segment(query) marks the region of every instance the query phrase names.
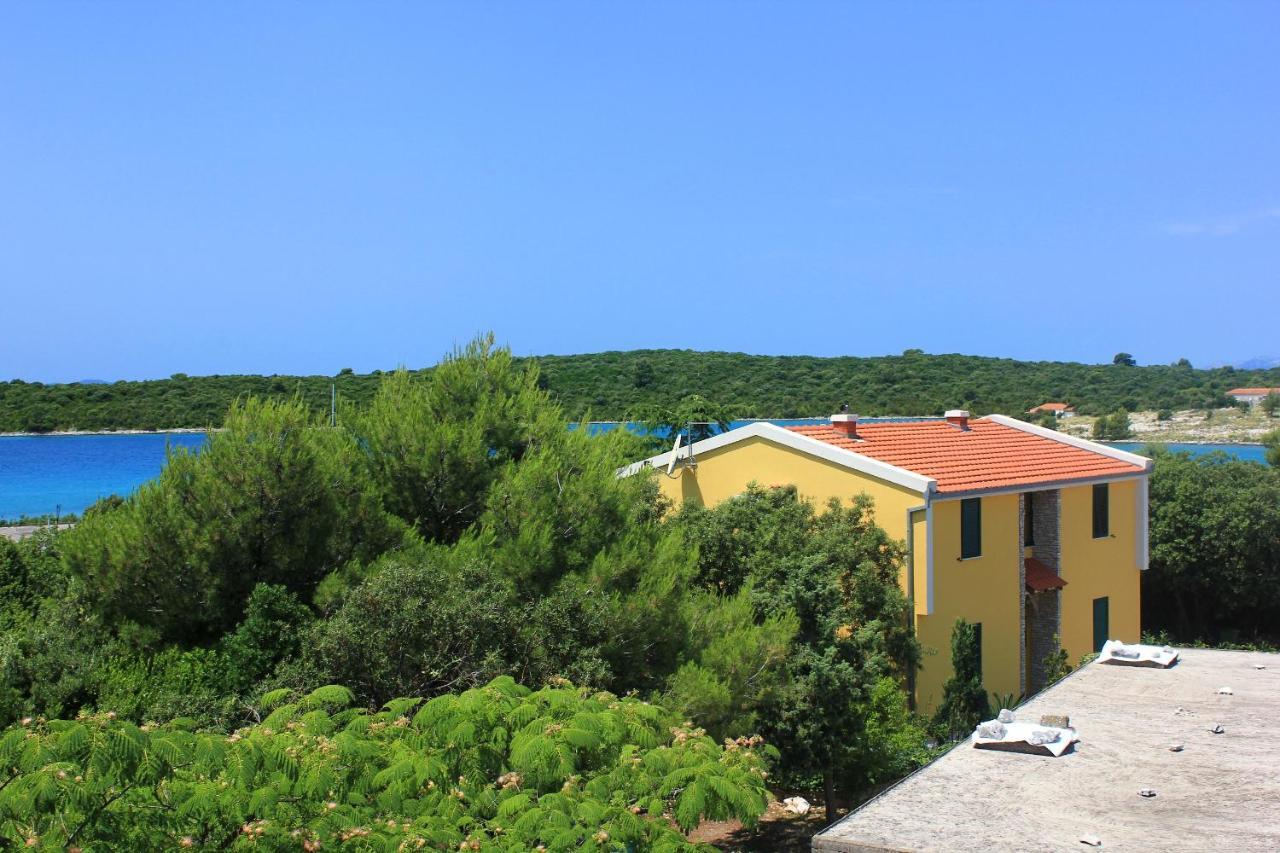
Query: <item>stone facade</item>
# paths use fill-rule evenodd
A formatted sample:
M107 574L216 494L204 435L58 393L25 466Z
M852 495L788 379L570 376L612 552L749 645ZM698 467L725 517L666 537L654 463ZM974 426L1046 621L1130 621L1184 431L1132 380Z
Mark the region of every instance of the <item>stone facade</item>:
M1045 659L1059 648L1057 640L1060 630L1060 594L1057 589L1043 592L1027 593L1024 617L1030 627L1031 642L1026 650L1030 657L1030 682L1027 692L1035 692L1044 687L1047 680L1045 665ZM1026 643L1024 631L1024 647Z
M1061 573L1060 556L1060 492L1056 490L1034 492L1032 519L1035 544L1032 548L1032 555L1059 574Z
M1060 595L1058 589L1026 594L1023 618L1023 661L1029 661L1029 679L1024 675L1024 692L1033 693L1044 687L1046 682L1045 659L1058 648L1057 639L1061 632ZM1030 549L1032 555L1060 575L1060 494L1058 489L1034 492L1031 522L1033 526L1034 542ZM1025 495L1020 499L1020 536L1024 536L1023 526L1026 522ZM1025 591L1025 564L1019 574Z

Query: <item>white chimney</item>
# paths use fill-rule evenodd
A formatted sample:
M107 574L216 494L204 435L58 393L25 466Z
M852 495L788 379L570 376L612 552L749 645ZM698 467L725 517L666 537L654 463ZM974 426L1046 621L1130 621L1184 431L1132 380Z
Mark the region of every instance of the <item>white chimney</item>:
M961 430L967 431L969 428L968 422L970 415L969 411L956 409L957 410L949 410L945 412L945 418L947 422Z
M832 414L830 419L832 429L850 438L857 438L857 423L858 415L847 413Z

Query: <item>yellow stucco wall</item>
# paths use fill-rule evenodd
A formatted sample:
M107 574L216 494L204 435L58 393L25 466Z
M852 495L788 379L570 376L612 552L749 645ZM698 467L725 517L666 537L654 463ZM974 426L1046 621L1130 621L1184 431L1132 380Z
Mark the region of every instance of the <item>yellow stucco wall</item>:
M673 480L660 472L657 477L663 494L677 503L690 499L709 507L743 492L752 481L765 486L794 484L802 497L812 500L820 507L833 497L848 501L862 492L873 497L877 524L893 537L905 541L908 508L923 505L923 496L906 488L858 473L847 468L759 438L751 438L724 448L698 455L696 469L678 469Z
M951 675L950 642L954 622L960 617L983 625L983 675L990 693L1019 695L1022 677L1022 589L1019 579L1020 535L1018 494L982 496L982 556L960 561L960 500L933 498L934 613L925 615L929 544L925 512L911 516L914 584L909 585L904 571L901 581L904 591L914 590L917 634L927 653L916 686L918 710L930 714L940 701L944 682ZM758 437L698 455L696 469L678 469L672 478L657 474L662 493L676 503L691 500L711 507L746 490L749 484L796 486L800 494L820 506L833 496L846 501L863 492L874 498L877 522L892 538L907 540L908 511L925 503L922 494ZM1136 482L1111 483L1111 526L1114 537L1092 540L1092 493L1090 485L1061 490L1062 576L1069 582L1062 595L1062 640L1073 662L1092 649L1092 599L1108 595L1112 636L1129 642L1139 639L1139 577L1136 562Z
M1019 582L1019 503L1017 494L981 497L982 556L961 560L960 500L935 500L933 507L934 537L934 613L917 618L917 636L929 655L917 680L917 702L921 711L931 712L941 700L942 686L951 673L951 634L957 618L982 625L982 668L984 684L990 693L1019 695L1021 678L1021 588Z
M1092 538L1092 486L1081 486L1061 489L1061 576L1068 582L1061 594L1061 641L1073 665L1080 657L1093 651L1093 600L1104 596L1109 598L1110 638L1135 643L1140 639L1140 573L1137 544L1137 500L1140 494L1138 481L1126 480L1109 483L1110 536L1100 539Z

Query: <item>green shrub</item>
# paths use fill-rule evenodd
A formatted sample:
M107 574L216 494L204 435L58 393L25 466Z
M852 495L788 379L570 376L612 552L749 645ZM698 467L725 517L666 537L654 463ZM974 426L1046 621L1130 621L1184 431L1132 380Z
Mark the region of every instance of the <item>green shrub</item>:
M122 719L140 723L147 721L166 721L181 717L193 718L203 726L224 727L235 723L237 706L232 669L226 656L213 649L182 649L170 647L154 653L120 653L102 662L92 673L95 705L103 711L110 711Z
M397 699L375 714L349 708L351 694L342 687L325 687L299 699L282 690L262 698L263 723L226 735L191 732L189 724L138 727L105 713L58 721L31 720L0 734L0 843L15 847L153 850L217 847L318 850L352 845L355 849L547 850L694 849L675 828L690 829L703 819L755 822L767 804L763 751L753 741L721 747L701 732L642 700L574 689L569 683L532 692L503 677L482 688L430 700Z

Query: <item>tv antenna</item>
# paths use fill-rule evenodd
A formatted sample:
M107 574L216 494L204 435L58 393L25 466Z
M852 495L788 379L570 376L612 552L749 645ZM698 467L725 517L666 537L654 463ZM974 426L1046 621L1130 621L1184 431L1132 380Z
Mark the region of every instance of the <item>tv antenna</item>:
M679 467L697 468L697 464L694 457L692 433L693 421L686 426L689 437L688 450L687 456L682 461L679 453L684 437L684 433L677 431L671 452L671 456L666 471L667 476L674 478L674 472Z

